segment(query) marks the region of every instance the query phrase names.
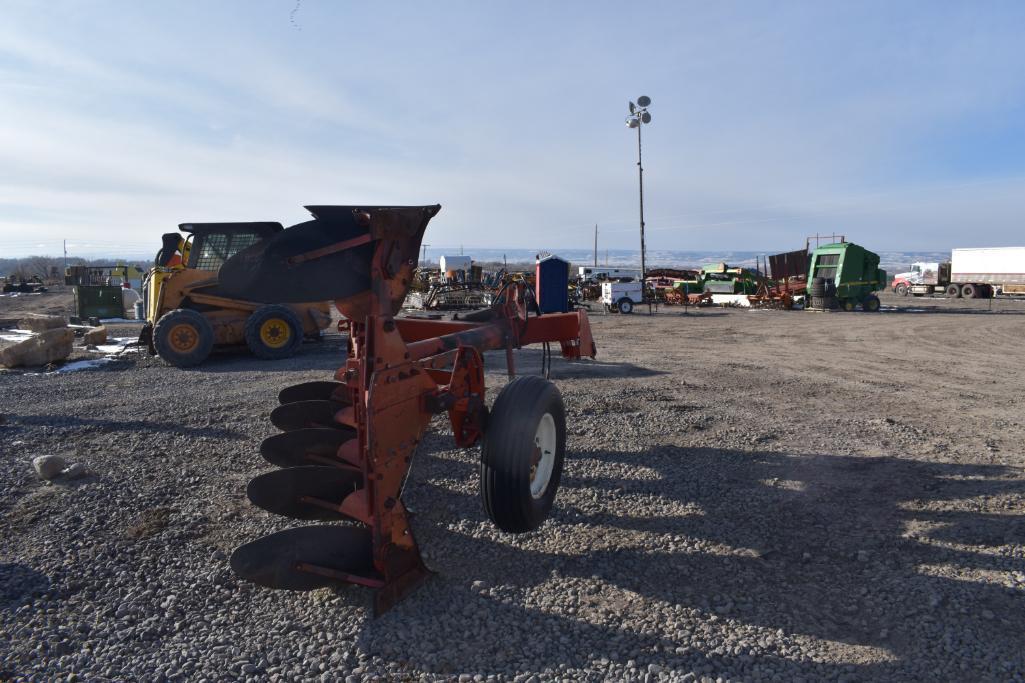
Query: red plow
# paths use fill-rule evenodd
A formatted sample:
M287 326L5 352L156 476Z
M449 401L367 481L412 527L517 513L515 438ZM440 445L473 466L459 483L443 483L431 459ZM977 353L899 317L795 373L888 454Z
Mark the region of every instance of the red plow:
M429 574L422 561L401 494L415 452L433 415L447 412L457 446L481 446L480 476L483 506L495 525L507 532L520 533L539 528L551 510L560 479L566 442L565 412L555 384L536 376L512 379L488 410L485 400L483 351L505 349L509 375L514 376L512 349L546 342L558 342L566 359L596 356L586 313L533 314L528 303L528 287L522 282L506 285L491 308L451 321L396 317L410 285L425 228L441 206L416 207L307 206L314 217L236 255L222 266L218 279L226 292L270 303L333 299L350 326L349 355L332 379L283 388L270 421L283 432L265 440L259 449L266 460L280 468L254 478L246 488L250 501L265 510L299 520L336 523L301 526L259 538L234 550L230 563L236 575L271 588L309 590L346 582L375 589L375 612L383 613L419 585Z

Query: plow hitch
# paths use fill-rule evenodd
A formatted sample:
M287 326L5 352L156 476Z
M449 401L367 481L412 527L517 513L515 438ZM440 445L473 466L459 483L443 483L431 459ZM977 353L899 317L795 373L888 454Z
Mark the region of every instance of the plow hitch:
M253 504L275 514L316 523L261 537L234 550L229 563L238 576L270 588L305 590L352 582L375 590L375 613L386 611L425 580L429 573L423 563L401 495L413 456L433 415L447 412L457 446L481 448L481 498L487 514L499 528L515 534L537 529L552 509L561 474L566 440L565 412L556 385L536 376L512 378L488 410L485 397L483 352L505 349L510 377L514 375L512 349L534 343L559 342L565 358L595 357L596 351L585 312L537 315L529 311L529 290L521 281L504 287L491 308L456 321L396 317L409 288L426 226L441 206L414 207L307 206L314 218L238 253L222 265L218 281L225 292L272 303L333 299L339 312L350 322L350 352L333 378L283 388L270 420L281 432L262 441L260 455L277 468L251 479L246 493Z

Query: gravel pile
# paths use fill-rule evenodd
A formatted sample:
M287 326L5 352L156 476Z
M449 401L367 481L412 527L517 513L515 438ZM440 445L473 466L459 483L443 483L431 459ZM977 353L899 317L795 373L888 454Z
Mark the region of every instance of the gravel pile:
M241 542L298 524L260 511L245 499L246 481L269 468L256 452L260 440L275 431L266 419L280 386L327 377L340 362L340 340L307 346L299 357L273 364L227 353L194 370L177 370L145 356L125 357L98 370L58 375L0 374L0 536L0 680L292 681L383 680L529 681L570 680L702 681L1023 680L1025 674L1025 398L1025 353L1018 342L1024 304L992 314L825 314L725 310L591 318L601 356L598 363L554 363L553 374L568 407L569 453L553 517L538 532L516 537L499 532L487 520L479 500L477 452L455 449L442 421L436 420L415 461L405 496L427 564L437 574L394 610L375 620L368 590L352 587L303 593L273 592L238 581L227 568L227 555ZM40 480L31 463L39 455L57 455L84 468L77 476ZM982 334L1006 342L951 362L948 349ZM505 382L500 354L488 358L490 400ZM539 350L518 351L520 372L538 372Z

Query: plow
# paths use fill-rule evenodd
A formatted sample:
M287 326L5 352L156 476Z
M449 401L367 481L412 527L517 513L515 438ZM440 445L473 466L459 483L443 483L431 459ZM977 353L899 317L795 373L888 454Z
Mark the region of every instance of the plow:
M356 584L373 590L375 614L385 612L421 584L430 574L422 560L402 494L416 449L434 415L447 413L456 445L480 448L480 486L483 509L497 527L512 534L537 530L549 515L558 489L566 446L566 419L561 397L555 385L540 376L515 377L513 349L543 343L543 366L550 367L550 344L558 343L565 359L594 358L596 351L585 312L537 315L529 312L529 286L512 281L496 293L492 306L452 321L396 317L411 284L425 228L441 206L415 207L307 206L313 217L235 255L220 267L219 284L226 293L275 304L332 300L349 327L349 353L333 377L283 388L269 419L281 432L262 441L259 453L276 469L253 478L246 489L251 502L265 511L312 523L271 534L237 547L229 561L237 576L273 589L309 590L341 584ZM510 379L489 409L485 400L484 351L503 351Z

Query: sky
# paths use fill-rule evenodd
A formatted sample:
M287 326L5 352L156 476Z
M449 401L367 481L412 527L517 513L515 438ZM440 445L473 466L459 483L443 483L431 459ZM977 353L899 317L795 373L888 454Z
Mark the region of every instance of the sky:
M435 249L590 247L598 223L600 249L638 248L637 133L625 126L628 100L650 96L652 121L642 129L648 248L664 250L738 249L780 251L801 248L806 235L833 231L875 250L924 250L1025 244L1025 3L1017 2L558 2L352 2L317 0L78 2L4 0L0 5L0 257L60 252L65 239L70 255L152 256L162 235L186 221L278 220L287 226L308 219L304 204L442 204L424 239Z

